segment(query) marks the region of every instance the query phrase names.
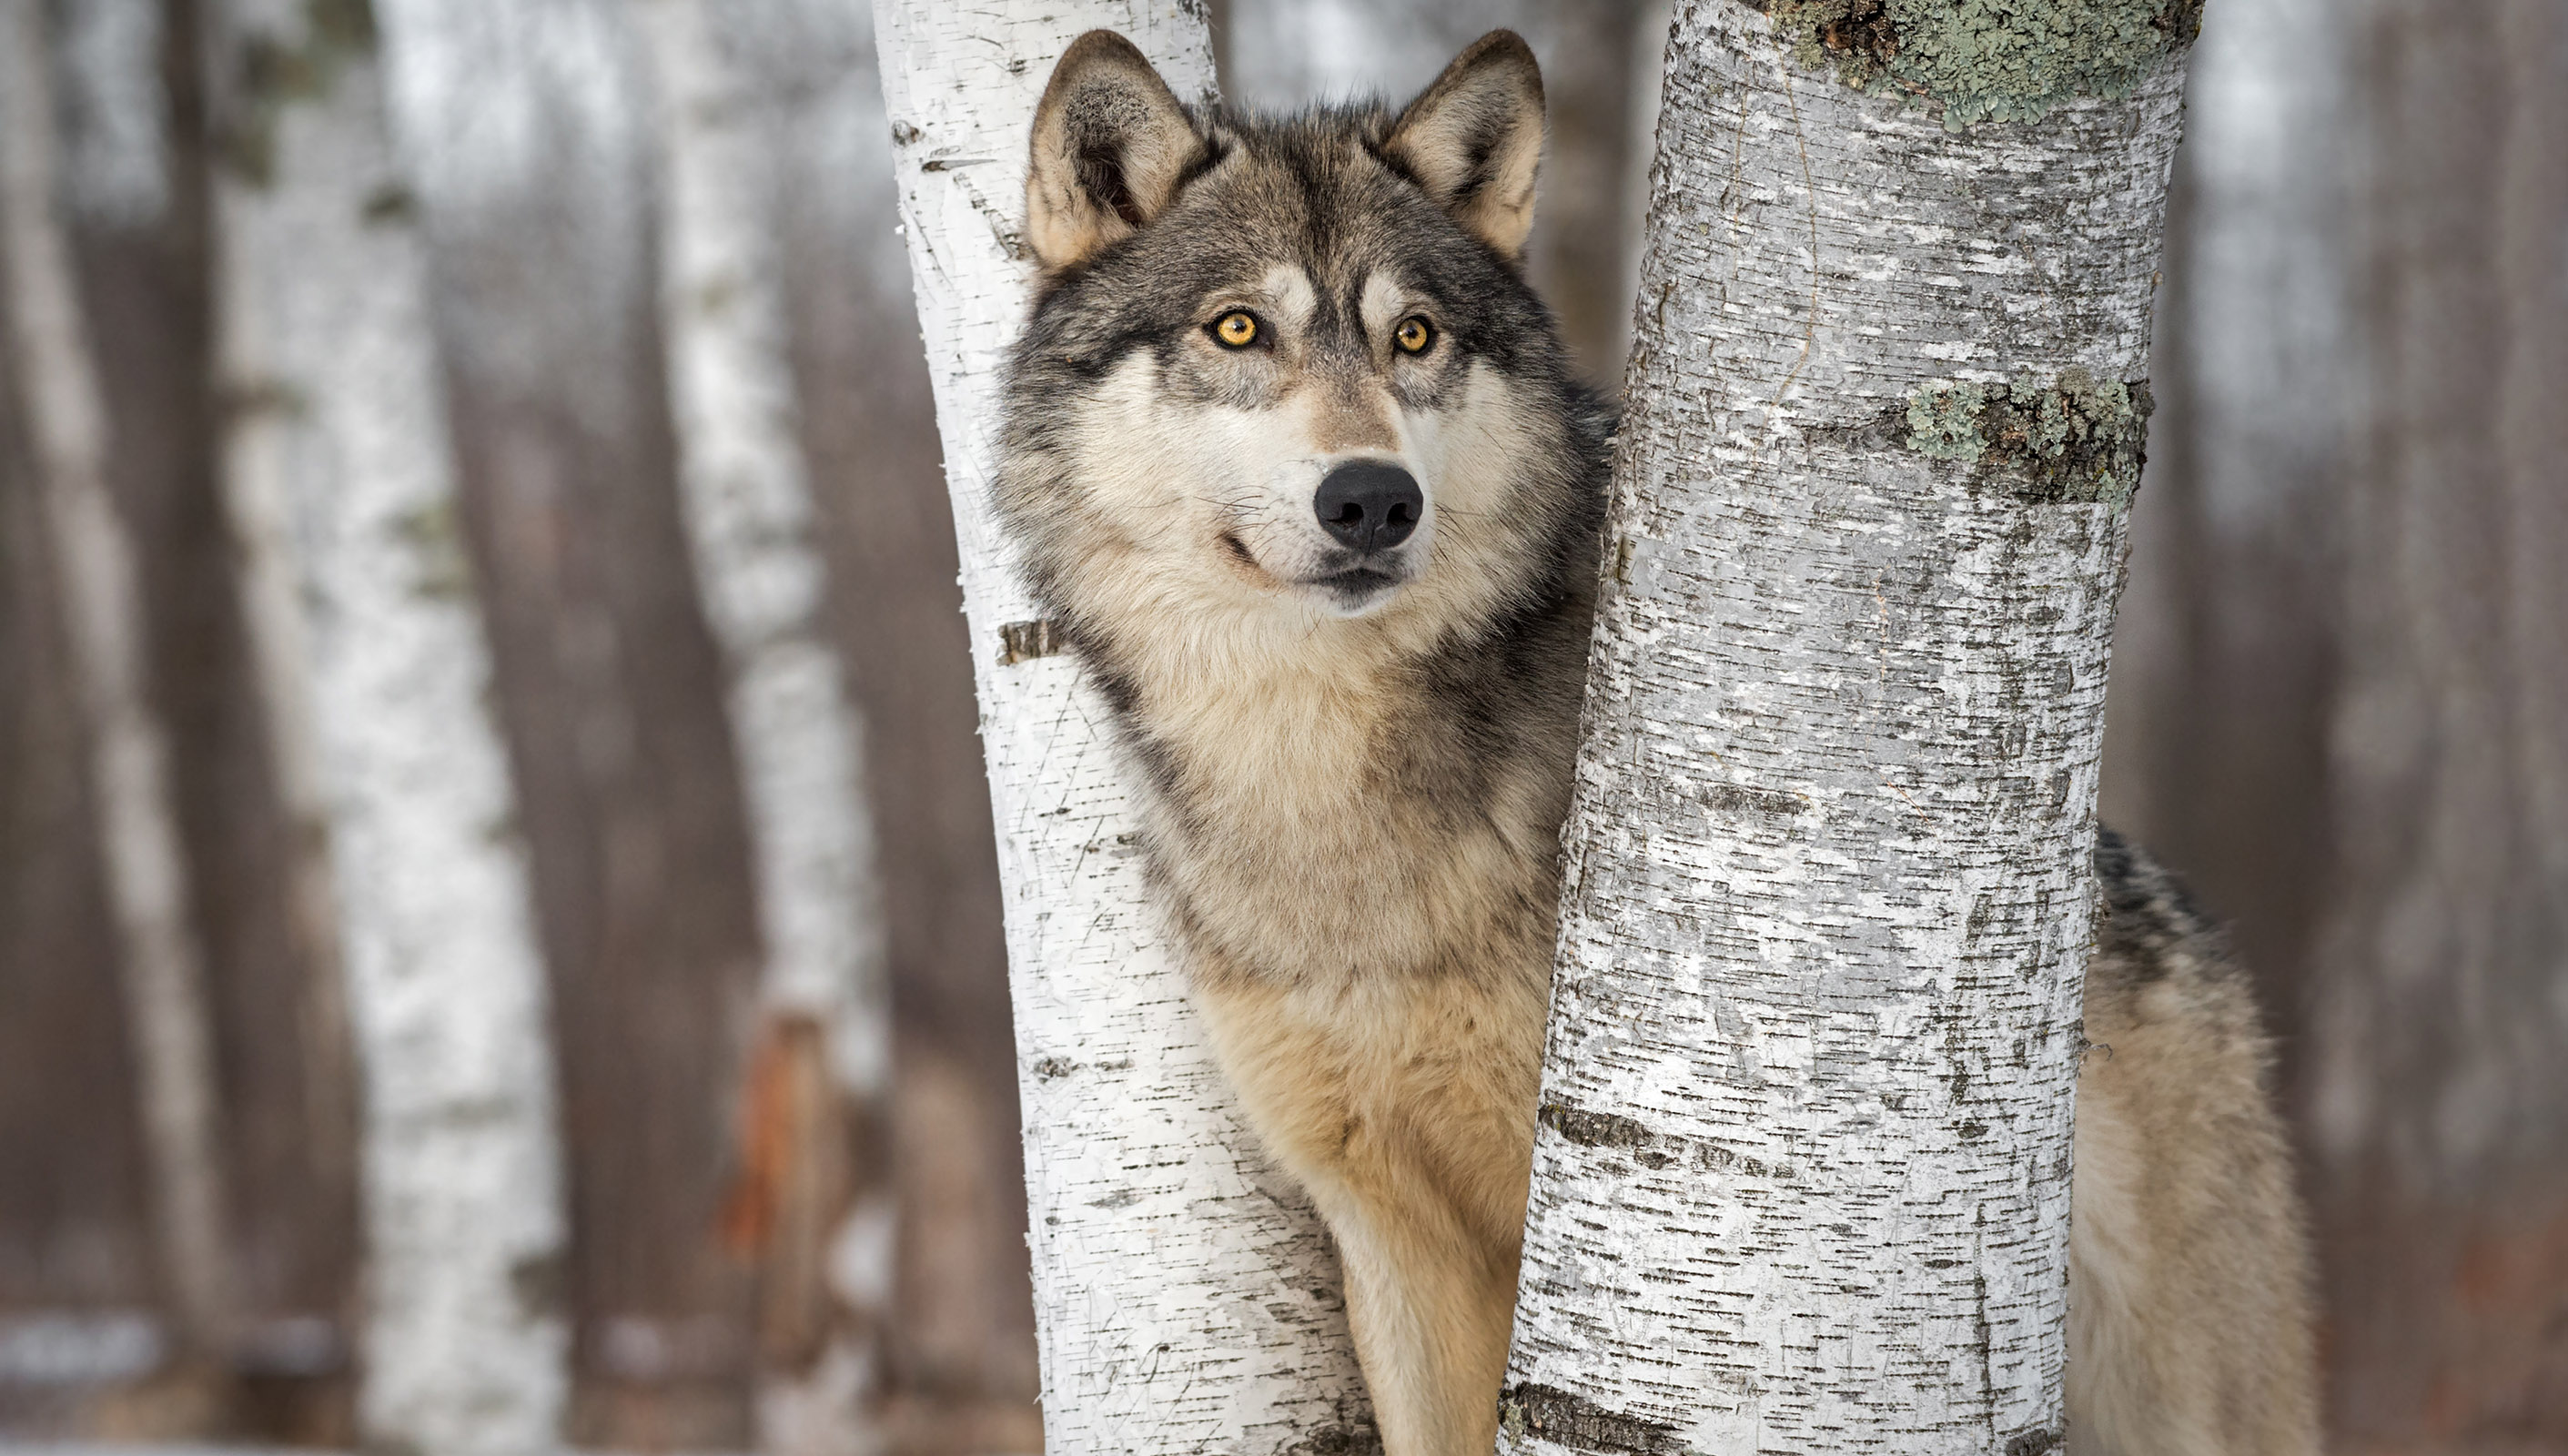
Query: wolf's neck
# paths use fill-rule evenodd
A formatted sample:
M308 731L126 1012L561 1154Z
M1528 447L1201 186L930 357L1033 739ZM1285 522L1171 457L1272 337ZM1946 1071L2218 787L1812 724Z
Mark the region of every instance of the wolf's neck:
M1134 727L1175 754L1188 788L1248 807L1268 805L1286 809L1338 798L1331 785L1353 791L1397 703L1400 681L1396 657L1377 648L1336 654L1244 655L1230 661L1172 656L1132 663Z

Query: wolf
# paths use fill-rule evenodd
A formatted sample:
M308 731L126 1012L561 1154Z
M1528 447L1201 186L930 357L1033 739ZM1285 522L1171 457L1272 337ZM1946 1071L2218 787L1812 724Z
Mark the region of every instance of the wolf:
M1491 1448L1517 1277L1574 744L1591 620L1611 416L1578 381L1522 267L1544 138L1543 83L1527 45L1503 30L1474 43L1406 109L1351 104L1276 118L1181 103L1133 46L1108 31L1082 36L1058 63L1033 121L1025 234L1041 273L1009 372L996 502L1034 594L1105 695L1140 795L1145 863L1218 1056L1265 1146L1310 1194L1340 1252L1348 1315L1387 1456L1484 1456ZM2296 1456L2316 1450L2302 1239L2284 1142L2263 1090L2269 1053L2241 977L2165 874L2110 836L2097 853L2106 909L2089 978L2073 1202L2070 1403L2073 1450L2095 1453Z

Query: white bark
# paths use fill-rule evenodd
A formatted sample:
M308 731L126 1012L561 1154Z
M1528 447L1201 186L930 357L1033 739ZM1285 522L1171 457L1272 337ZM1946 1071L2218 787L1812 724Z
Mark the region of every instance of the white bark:
M63 213L53 94L38 0L5 0L0 9L0 247L7 265L5 309L64 606L74 672L91 738L91 776L139 1090L156 1249L187 1353L202 1360L226 1357L233 1312L219 1109L210 1021L170 781L166 732L152 702L134 550L106 475L110 426L87 331Z
M1931 460L1913 446L1910 406L1960 382L2141 379L2167 166L2177 135L2181 67L2162 60L2126 100L2074 100L2039 122L1948 130L1930 110L1802 69L1763 15L1734 0L1688 0L1670 48L1643 282L1566 862L1561 933L1507 1410L1514 1451L2048 1451L2061 1429L2070 1132L2105 662L2125 533L2121 503L2020 500L2002 470Z
M999 841L1020 1061L1047 1449L1064 1452L1282 1451L1362 1425L1366 1415L1321 1228L1290 1184L1259 1152L1212 1060L1161 936L1146 916L1130 805L1108 737L1106 710L1068 657L1042 655L1035 613L990 510L1001 364L1023 321L1031 265L1018 238L1032 110L1059 54L1086 29L1112 27L1134 41L1183 97L1205 95L1212 76L1200 14L1173 0L1093 0L952 7L926 0L877 0L878 37L906 228L954 503Z
M213 371L218 391L248 391L217 403L243 407L217 418L220 491L234 554L236 589L267 735L268 765L279 810L291 834L282 856L286 909L312 981L302 1041L312 1077L323 1086L352 1089L356 1084L348 1027L340 924L330 861L329 810L312 718L310 658L297 573L284 438L268 418L297 402L265 391L277 383L261 350L284 302L272 289L293 286L270 259L249 257L220 234L258 214L258 187L217 166L211 184L215 236L209 249L215 326ZM211 6L197 21L208 90L221 97L233 57L222 10ZM280 179L279 190L301 179Z
M698 580L728 675L728 707L744 777L764 952L761 999L770 1016L806 1018L821 1028L834 1086L849 1112L881 1102L889 1090L889 1035L884 927L862 776L861 725L822 623L824 574L806 465L801 450L774 227L775 146L762 132L737 52L742 28L776 20L755 4L654 0L640 11L657 77L662 123L660 313L677 436L683 512ZM847 1315L806 1369L769 1371L758 1405L763 1447L788 1452L872 1448L892 1259L890 1188L876 1178L831 1218L829 1281Z
M276 74L243 65L253 43L278 49L318 83L313 93L224 96L231 122L266 166L223 174L216 187L218 362L233 410L222 450L227 501L243 536L254 624L290 795L308 731L311 792L326 823L351 1017L364 1093L362 1187L368 1257L360 1421L367 1441L426 1453L518 1456L555 1447L567 1389L565 1324L555 1304L564 1225L544 982L503 749L490 711L490 656L473 588L430 327L425 259L406 181L388 146L383 81L369 37L306 28L313 11L290 0L233 0L208 41L217 82Z

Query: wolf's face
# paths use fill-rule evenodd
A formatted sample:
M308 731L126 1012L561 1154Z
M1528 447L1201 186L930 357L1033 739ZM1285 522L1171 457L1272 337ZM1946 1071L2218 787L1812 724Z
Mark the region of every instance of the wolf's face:
M1012 380L1001 504L1028 550L1035 587L1084 640L1153 629L1159 637L1304 640L1362 618L1373 640L1429 641L1457 622L1493 619L1555 578L1561 522L1583 497L1593 412L1568 382L1549 321L1515 266L1530 216L1541 136L1540 83L1520 42L1482 43L1397 119L1378 108L1323 111L1279 122L1183 109L1128 44L1100 32L1066 55L1037 118L1027 234L1047 274Z
M1291 247L1239 248L1203 289L1180 279L1159 306L1185 320L1161 349L1132 352L1111 372L1086 432L1086 471L1098 508L1150 529L1135 534L1135 555L1208 596L1355 617L1384 606L1432 560L1442 514L1493 504L1467 500L1476 471L1454 468L1455 445L1473 432L1470 363L1452 343L1452 311L1395 266L1365 267Z

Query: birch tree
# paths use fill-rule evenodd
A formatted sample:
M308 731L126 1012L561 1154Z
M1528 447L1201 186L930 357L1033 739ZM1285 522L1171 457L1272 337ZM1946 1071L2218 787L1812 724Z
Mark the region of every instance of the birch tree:
M219 1096L202 967L171 786L167 735L151 696L134 546L108 487L109 425L62 211L62 184L48 47L37 0L0 3L0 253L5 253L7 330L40 481L45 520L63 592L71 665L91 738L90 769L148 1158L153 1235L185 1362L209 1374L229 1359L233 1310Z
M507 768L488 700L491 668L449 455L415 208L388 142L383 82L365 9L232 0L210 16L206 64L226 146L216 194L218 361L233 408L222 444L224 490L249 566L255 633L284 766L308 752L312 792L325 822L363 1095L362 1200L368 1258L360 1425L368 1442L418 1451L517 1456L554 1447L566 1393L564 1323L555 1305L563 1232L545 990Z
M2071 1132L2105 663L2145 415L2149 302L2193 14L2145 0L2063 9L2053 30L1970 29L1979 6L1924 0L1862 6L1686 0L1672 39L1574 805L1505 1426L1515 1450L2043 1452L2061 1442Z
M861 725L822 627L823 579L808 472L800 445L774 226L775 140L762 134L736 50L741 28L775 20L758 5L655 0L640 11L658 83L662 132L660 312L677 433L682 503L696 571L729 678L728 707L744 777L765 957L759 996L771 1023L761 1082L800 1137L777 1158L751 1232L770 1252L765 1323L771 1354L786 1363L766 1376L758 1406L762 1446L797 1453L872 1446L893 1251L889 1191L878 1169L834 1170L828 1144L843 1148L851 1121L879 1123L890 1080L884 930L861 774ZM816 1070L818 1084L800 1097L786 1090ZM806 1060L815 1051L822 1065L799 1070L776 1059Z
M1108 737L1104 705L1033 609L989 508L1002 363L1022 324L1032 263L1019 235L1028 137L1035 105L1057 57L1085 30L1110 27L1132 39L1181 95L1207 96L1212 72L1200 12L1175 0L1106 0L958 8L923 0L877 0L877 32L901 200L954 507L999 841L1023 1105L1047 1449L1082 1452L1342 1450L1371 1436L1324 1235L1289 1180L1265 1162L1213 1062L1162 938L1146 916L1131 808Z

